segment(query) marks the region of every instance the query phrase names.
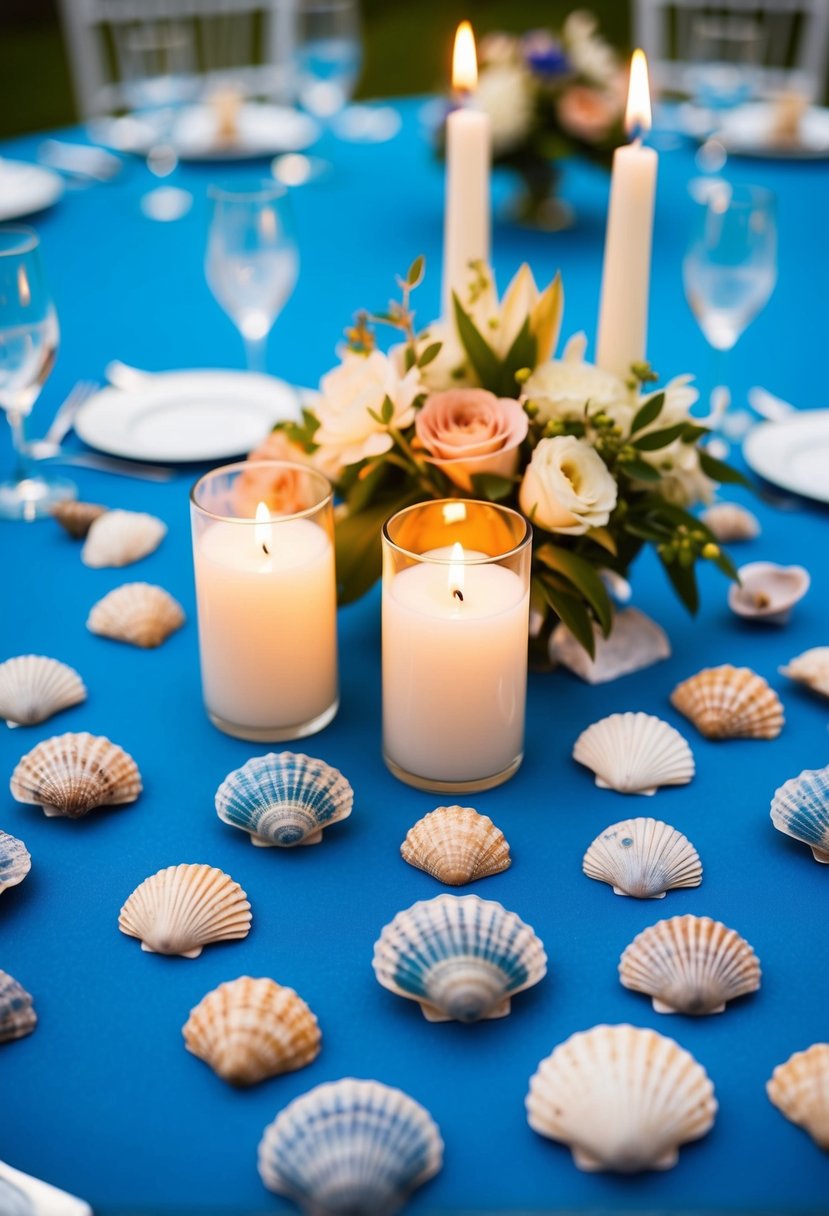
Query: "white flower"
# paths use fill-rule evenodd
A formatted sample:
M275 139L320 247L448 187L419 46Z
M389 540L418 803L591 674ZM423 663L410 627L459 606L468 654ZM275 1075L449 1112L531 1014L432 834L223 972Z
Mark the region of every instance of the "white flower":
M329 466L338 463L340 467L356 463L366 458L383 454L391 448L393 441L386 424L379 421L386 396L395 408L389 424L400 430L412 424L415 415L414 400L423 391L416 368L401 376L392 360L384 354L375 350L366 356L347 350L340 365L321 380L321 397L315 408L320 425L313 438L320 447L317 463L323 461Z
M662 497L677 506L688 508L700 503L709 503L712 499L716 484L705 474L700 466L696 444L687 444L678 439L666 447L653 452L641 452L641 457L663 474L660 483L641 483L643 488L651 488Z
M490 119L493 157L497 157L513 150L525 140L533 125L535 108L532 77L523 64L504 62L499 62L487 67L480 74L475 99L476 108L487 114Z
M604 526L616 504L618 492L617 484L599 455L586 443L572 436L541 439L534 451L519 491L519 499L522 511L541 527L549 531L579 536L592 528Z
M572 353L582 354L571 345L562 360L553 360L538 367L526 381L523 392L524 399L532 400L539 410L538 417L542 421L582 418L588 402L592 412L602 407L621 425L629 425L633 412L628 388L621 379L577 358L572 358Z
M597 33L597 21L593 15L583 10L576 10L567 17L562 28L562 36L568 57L575 71L598 85L609 85L617 74L618 64L615 52Z

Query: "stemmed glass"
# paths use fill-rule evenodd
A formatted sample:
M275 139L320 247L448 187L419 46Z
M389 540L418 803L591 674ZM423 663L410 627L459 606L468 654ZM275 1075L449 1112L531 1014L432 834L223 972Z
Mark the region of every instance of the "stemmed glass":
M319 120L329 122L342 113L350 100L360 74L362 59L359 7L357 0L298 0L297 11L296 76L297 97L302 107Z
M47 514L54 503L76 497L76 486L67 480L33 474L26 448L24 423L54 365L59 341L58 322L43 271L38 237L32 230L21 227L0 228L0 406L6 413L11 429L17 464L13 478L0 484L0 518L33 520Z
M214 210L209 232L205 265L207 281L217 301L237 326L244 341L249 372L264 372L267 338L277 317L292 293L298 277L299 258L287 190L274 181L247 193L211 187Z

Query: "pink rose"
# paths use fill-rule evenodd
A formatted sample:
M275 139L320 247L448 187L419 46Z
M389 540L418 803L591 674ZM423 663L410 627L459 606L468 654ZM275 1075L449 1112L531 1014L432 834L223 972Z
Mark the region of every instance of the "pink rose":
M563 129L571 135L588 143L600 142L607 137L619 116L620 110L617 100L608 93L582 85L575 85L562 95L558 102L558 117Z
M248 457L251 467L240 474L234 486L234 505L240 515L254 517L258 502L264 502L271 513L286 515L305 509L309 504L308 479L299 470L277 463L270 465L252 462L291 462L297 465L311 465L312 459L299 444L295 443L280 429L270 433Z
M472 490L472 476L486 472L510 478L515 474L518 463L518 447L527 435L528 419L521 405L515 400L499 398L486 390L464 388L435 393L429 396L416 417L416 435L432 462L441 469L455 485L468 492Z

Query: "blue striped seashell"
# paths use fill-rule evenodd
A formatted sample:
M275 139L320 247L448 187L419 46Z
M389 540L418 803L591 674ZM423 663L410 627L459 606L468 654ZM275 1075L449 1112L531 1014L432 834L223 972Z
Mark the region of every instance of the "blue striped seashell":
M353 804L353 788L339 771L321 760L288 751L253 758L239 769L231 772L217 790L215 801L217 814L224 822L249 833L253 844L259 846L290 847L320 843L323 828L350 816Z
M484 900L475 895L459 896L443 894L431 900L418 902L399 914L383 930L375 946L373 965L379 984L398 995L418 1002L425 1017L431 1021L459 1021L467 1023L509 1015L512 995L538 983L546 974L547 962L543 944L531 928L497 902Z
M32 997L13 977L0 970L0 1043L22 1038L31 1033L37 1024L37 1017L33 1007Z
M805 770L799 776L789 780L775 792L771 805L771 818L775 828L785 834L810 846L816 862L829 865L829 766L818 770Z
M318 1086L291 1102L265 1130L259 1148L258 1169L266 1188L293 1199L308 1216L390 1216L400 1210L413 1190L435 1175L442 1167L443 1145L437 1125L424 1107L403 1092L376 1082L348 1078Z
M31 869L31 856L22 841L0 830L0 892L22 882Z

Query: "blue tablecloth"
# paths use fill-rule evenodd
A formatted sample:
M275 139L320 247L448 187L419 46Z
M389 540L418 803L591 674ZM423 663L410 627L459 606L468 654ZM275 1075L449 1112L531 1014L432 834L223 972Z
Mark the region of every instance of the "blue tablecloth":
M75 822L49 818L3 794L0 827L22 837L34 857L30 877L0 897L0 964L34 994L40 1022L33 1036L0 1048L0 1159L86 1197L98 1210L233 1213L287 1209L264 1191L255 1168L262 1129L288 1101L320 1082L352 1074L398 1085L430 1108L447 1142L443 1172L411 1201L411 1210L824 1209L829 1205L829 1161L770 1105L763 1090L774 1066L827 1034L829 978L822 942L829 876L805 848L773 831L768 814L771 793L787 778L829 759L826 704L777 675L778 666L807 647L826 643L827 515L811 504L784 513L756 503L764 534L734 555L806 564L813 587L786 628L752 627L729 615L724 579L704 571L704 605L696 622L684 615L649 557L636 565L634 599L669 630L672 659L605 687L589 688L564 671L530 677L526 761L511 783L470 800L503 827L514 850L511 870L472 889L517 911L542 937L550 959L549 977L516 1000L508 1020L437 1026L375 983L372 945L394 913L440 890L434 880L402 863L398 848L410 824L441 800L396 783L380 757L379 600L376 592L340 614L342 706L334 723L305 747L343 769L356 790L355 814L314 849L258 850L214 815L213 794L226 773L265 748L227 738L211 728L201 707L187 496L193 469L167 486L152 486L76 470L83 497L161 515L170 533L156 554L127 571L84 569L76 546L53 523L2 526L1 658L27 652L52 654L76 666L89 686L89 701L44 724L0 735L2 781L35 742L70 729L106 734L136 756L146 788L138 803ZM197 196L190 216L166 227L143 219L137 201L151 178L137 161L113 184L67 193L60 205L37 219L63 330L60 357L32 420L39 432L76 378L98 377L113 356L148 369L241 365L241 343L205 285L202 267L210 181L251 176L251 168L182 167L178 176ZM422 322L438 311L443 174L431 155L414 101L401 104L403 131L382 146L323 145L336 172L294 194L303 265L300 283L271 337L269 369L297 383L313 383L330 364L342 328L358 306L383 307L412 256L425 251L431 272L417 299ZM676 1169L629 1178L580 1173L566 1151L528 1128L523 1101L536 1064L569 1034L597 1023L627 1021L673 1036L707 1068L721 1107L711 1134L683 1151ZM825 222L829 166L734 162L734 176L771 185L780 199L780 280L774 298L737 347L728 371L737 396L759 382L806 407L823 405L827 327ZM320 1018L324 1050L309 1069L235 1093L184 1049L180 1029L196 1002L219 982L245 974L271 976L298 989ZM763 990L714 1018L665 1017L617 982L618 956L639 930L661 918L686 911L720 918L750 940L763 962ZM186 861L209 862L230 871L251 897L254 920L246 941L207 949L196 962L147 954L117 930L118 909L139 881L163 866ZM595 327L608 182L600 170L568 165L562 190L579 217L573 230L552 236L495 223L494 252L502 286L523 258L543 282L560 266L567 293L565 332ZM699 772L692 784L645 799L601 791L569 753L584 726L616 710L647 710L677 724L692 741ZM687 833L703 856L704 885L655 903L621 899L580 872L583 850L606 824L642 813L664 818ZM661 155L654 256L650 351L665 375L706 368L707 352L683 300L680 271L692 148ZM711 743L700 739L667 701L676 682L706 664L750 664L782 692L788 721L778 741ZM157 651L145 652L95 637L84 628L89 607L108 589L136 577L165 585L188 610L188 626ZM37 139L6 145L3 153L33 158ZM10 461L6 434L1 434L0 464Z

